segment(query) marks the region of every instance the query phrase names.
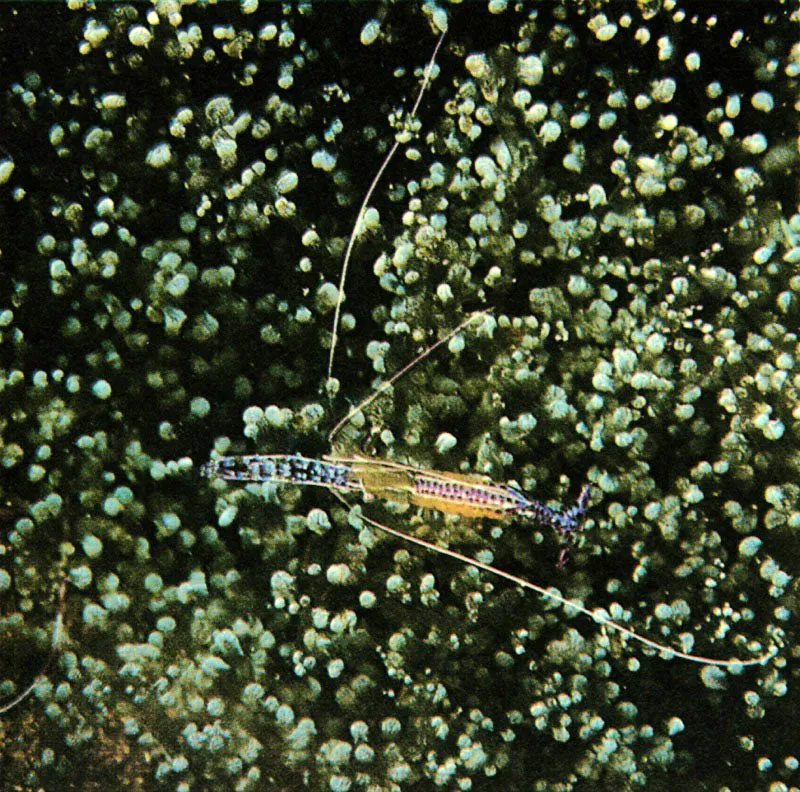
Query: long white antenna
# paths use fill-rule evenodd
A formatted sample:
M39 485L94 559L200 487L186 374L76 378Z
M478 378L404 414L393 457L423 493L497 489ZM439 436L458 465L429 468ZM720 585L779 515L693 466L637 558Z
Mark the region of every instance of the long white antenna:
M338 329L340 321L341 307L344 297L344 289L350 260L356 237L361 227L368 205L375 190L389 163L400 145L400 140L396 137L393 145L379 168L366 193L358 213L357 218L349 239L344 258L339 283L337 300L334 315L327 373L328 382L332 379L333 366L335 351L338 339ZM425 70L423 81L408 119L414 119L423 95L429 83L435 60L444 37L446 33L442 32L437 42L430 60Z
M429 551L452 558L468 566L473 566L506 580L522 588L531 590L548 599L587 616L597 623L643 644L665 655L665 660L674 657L704 665L727 668L742 667L765 664L779 652L778 646L774 645L757 657L745 659L719 659L693 654L679 650L642 635L610 618L604 609L598 608L591 610L579 602L566 598L554 588L545 588L525 579L455 551L387 526L361 513L359 518L373 527L402 540L419 546ZM347 508L352 507L337 491L333 493Z
M332 445L336 437L343 427L358 413L382 395L396 381L407 373L411 369L477 319L487 316L493 311L489 308L478 312L470 316L440 339L423 351L390 378L381 384L375 391L347 413L334 427L328 435L328 444Z

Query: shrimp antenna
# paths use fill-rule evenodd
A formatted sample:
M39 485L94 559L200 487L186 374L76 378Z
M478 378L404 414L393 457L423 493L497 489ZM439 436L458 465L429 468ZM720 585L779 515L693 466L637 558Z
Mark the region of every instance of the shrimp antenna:
M378 398L399 379L415 366L473 322L492 313L492 309L488 308L473 314L441 338L418 355L390 378L384 382L360 403L349 411L334 427L328 435L328 442L330 446L342 428L357 414L371 404Z
M637 633L633 630L611 619L602 607L592 610L580 603L565 597L553 588L545 588L525 579L488 564L479 561L466 555L392 528L360 513L358 518L383 532L432 552L452 558L468 566L472 566L506 580L524 589L532 590L547 599L572 609L587 616L599 624L666 655L665 660L674 657L704 665L727 668L734 668L765 664L778 653L778 646L772 645L768 651L757 657L748 659L717 659L685 652L660 643ZM350 509L350 504L339 494L335 492L340 501Z
M59 603L52 634L50 651L47 660L38 675L29 685L14 698L0 706L0 715L5 714L26 700L43 680L45 675L55 656L62 637L64 609L65 605L67 576L62 578L59 590Z
M342 266L334 315L327 373L327 380L331 381L332 375L335 351L337 343L342 303L344 299L344 289L350 260L356 237L361 229L370 200L378 184L390 162L400 145L400 138L395 135L395 142L381 164L366 193L361 205L348 242ZM439 37L430 60L425 70L423 80L414 105L409 116L409 120L414 118L425 91L429 85L434 64L445 34L444 30Z

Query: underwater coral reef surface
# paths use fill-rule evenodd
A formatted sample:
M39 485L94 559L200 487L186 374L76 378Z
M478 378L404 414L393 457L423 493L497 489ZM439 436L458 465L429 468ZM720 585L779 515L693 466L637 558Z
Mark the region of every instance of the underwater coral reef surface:
M798 141L799 20L793 4L561 3L278 3L69 3L5 7L0 22L0 789L99 790L113 783L143 790L672 790L791 790L800 787L800 747L796 739L800 419ZM524 521L494 523L372 503L341 504L325 488L208 480L199 473L210 454L325 454L329 429L376 386L477 309L493 313L459 333L344 427L336 451L506 482L555 508L591 488L587 516L566 571L558 570L559 535ZM574 609L381 533L362 515L543 585L666 646L715 659L771 657L761 665L725 667L690 662L641 646ZM401 146L371 198L354 245L332 381L325 374L344 251L367 188L397 136ZM446 32L417 113L409 114L440 32Z

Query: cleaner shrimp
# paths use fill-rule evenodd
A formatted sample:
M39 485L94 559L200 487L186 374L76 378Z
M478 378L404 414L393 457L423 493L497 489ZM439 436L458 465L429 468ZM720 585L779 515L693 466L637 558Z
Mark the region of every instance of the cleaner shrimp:
M349 509L352 505L344 496L356 493L366 502L377 500L419 507L469 519L527 523L555 530L563 542L558 565L563 568L590 506L591 488L585 485L573 506L558 510L532 498L516 487L476 474L459 474L358 455L341 455L332 453L318 460L298 454L271 454L221 455L214 453L200 470L205 477L238 483L263 482L294 486L310 486L327 489ZM753 658L720 659L680 650L643 635L613 619L605 608L592 608L561 594L555 587L546 587L462 553L373 519L362 512L359 519L376 529L400 540L483 571L583 615L605 628L656 651L663 659L676 658L709 666L735 668L765 664L778 653L777 645ZM332 329L327 371L327 389L330 396L339 389L333 374L342 303L351 256L373 193L400 144L398 137L381 164L362 201L344 254ZM485 310L470 316L426 349L382 384L342 418L327 436L332 449L339 432L413 368L468 326L492 312ZM436 58L444 37L442 32L427 66L409 119L413 119L430 81Z

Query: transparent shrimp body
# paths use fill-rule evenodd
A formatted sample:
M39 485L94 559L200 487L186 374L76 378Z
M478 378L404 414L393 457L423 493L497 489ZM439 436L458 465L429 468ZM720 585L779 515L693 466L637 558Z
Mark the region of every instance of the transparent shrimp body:
M323 459L307 458L301 455L254 455L217 457L205 464L200 472L207 477L240 482L267 482L305 486L321 486L340 493L358 492L367 500L378 499L394 503L409 504L441 512L470 518L503 521L517 519L552 528L571 543L586 512L590 490L585 487L575 506L562 512L530 498L509 485L493 483L485 476L446 473L383 460L364 457L327 457Z

